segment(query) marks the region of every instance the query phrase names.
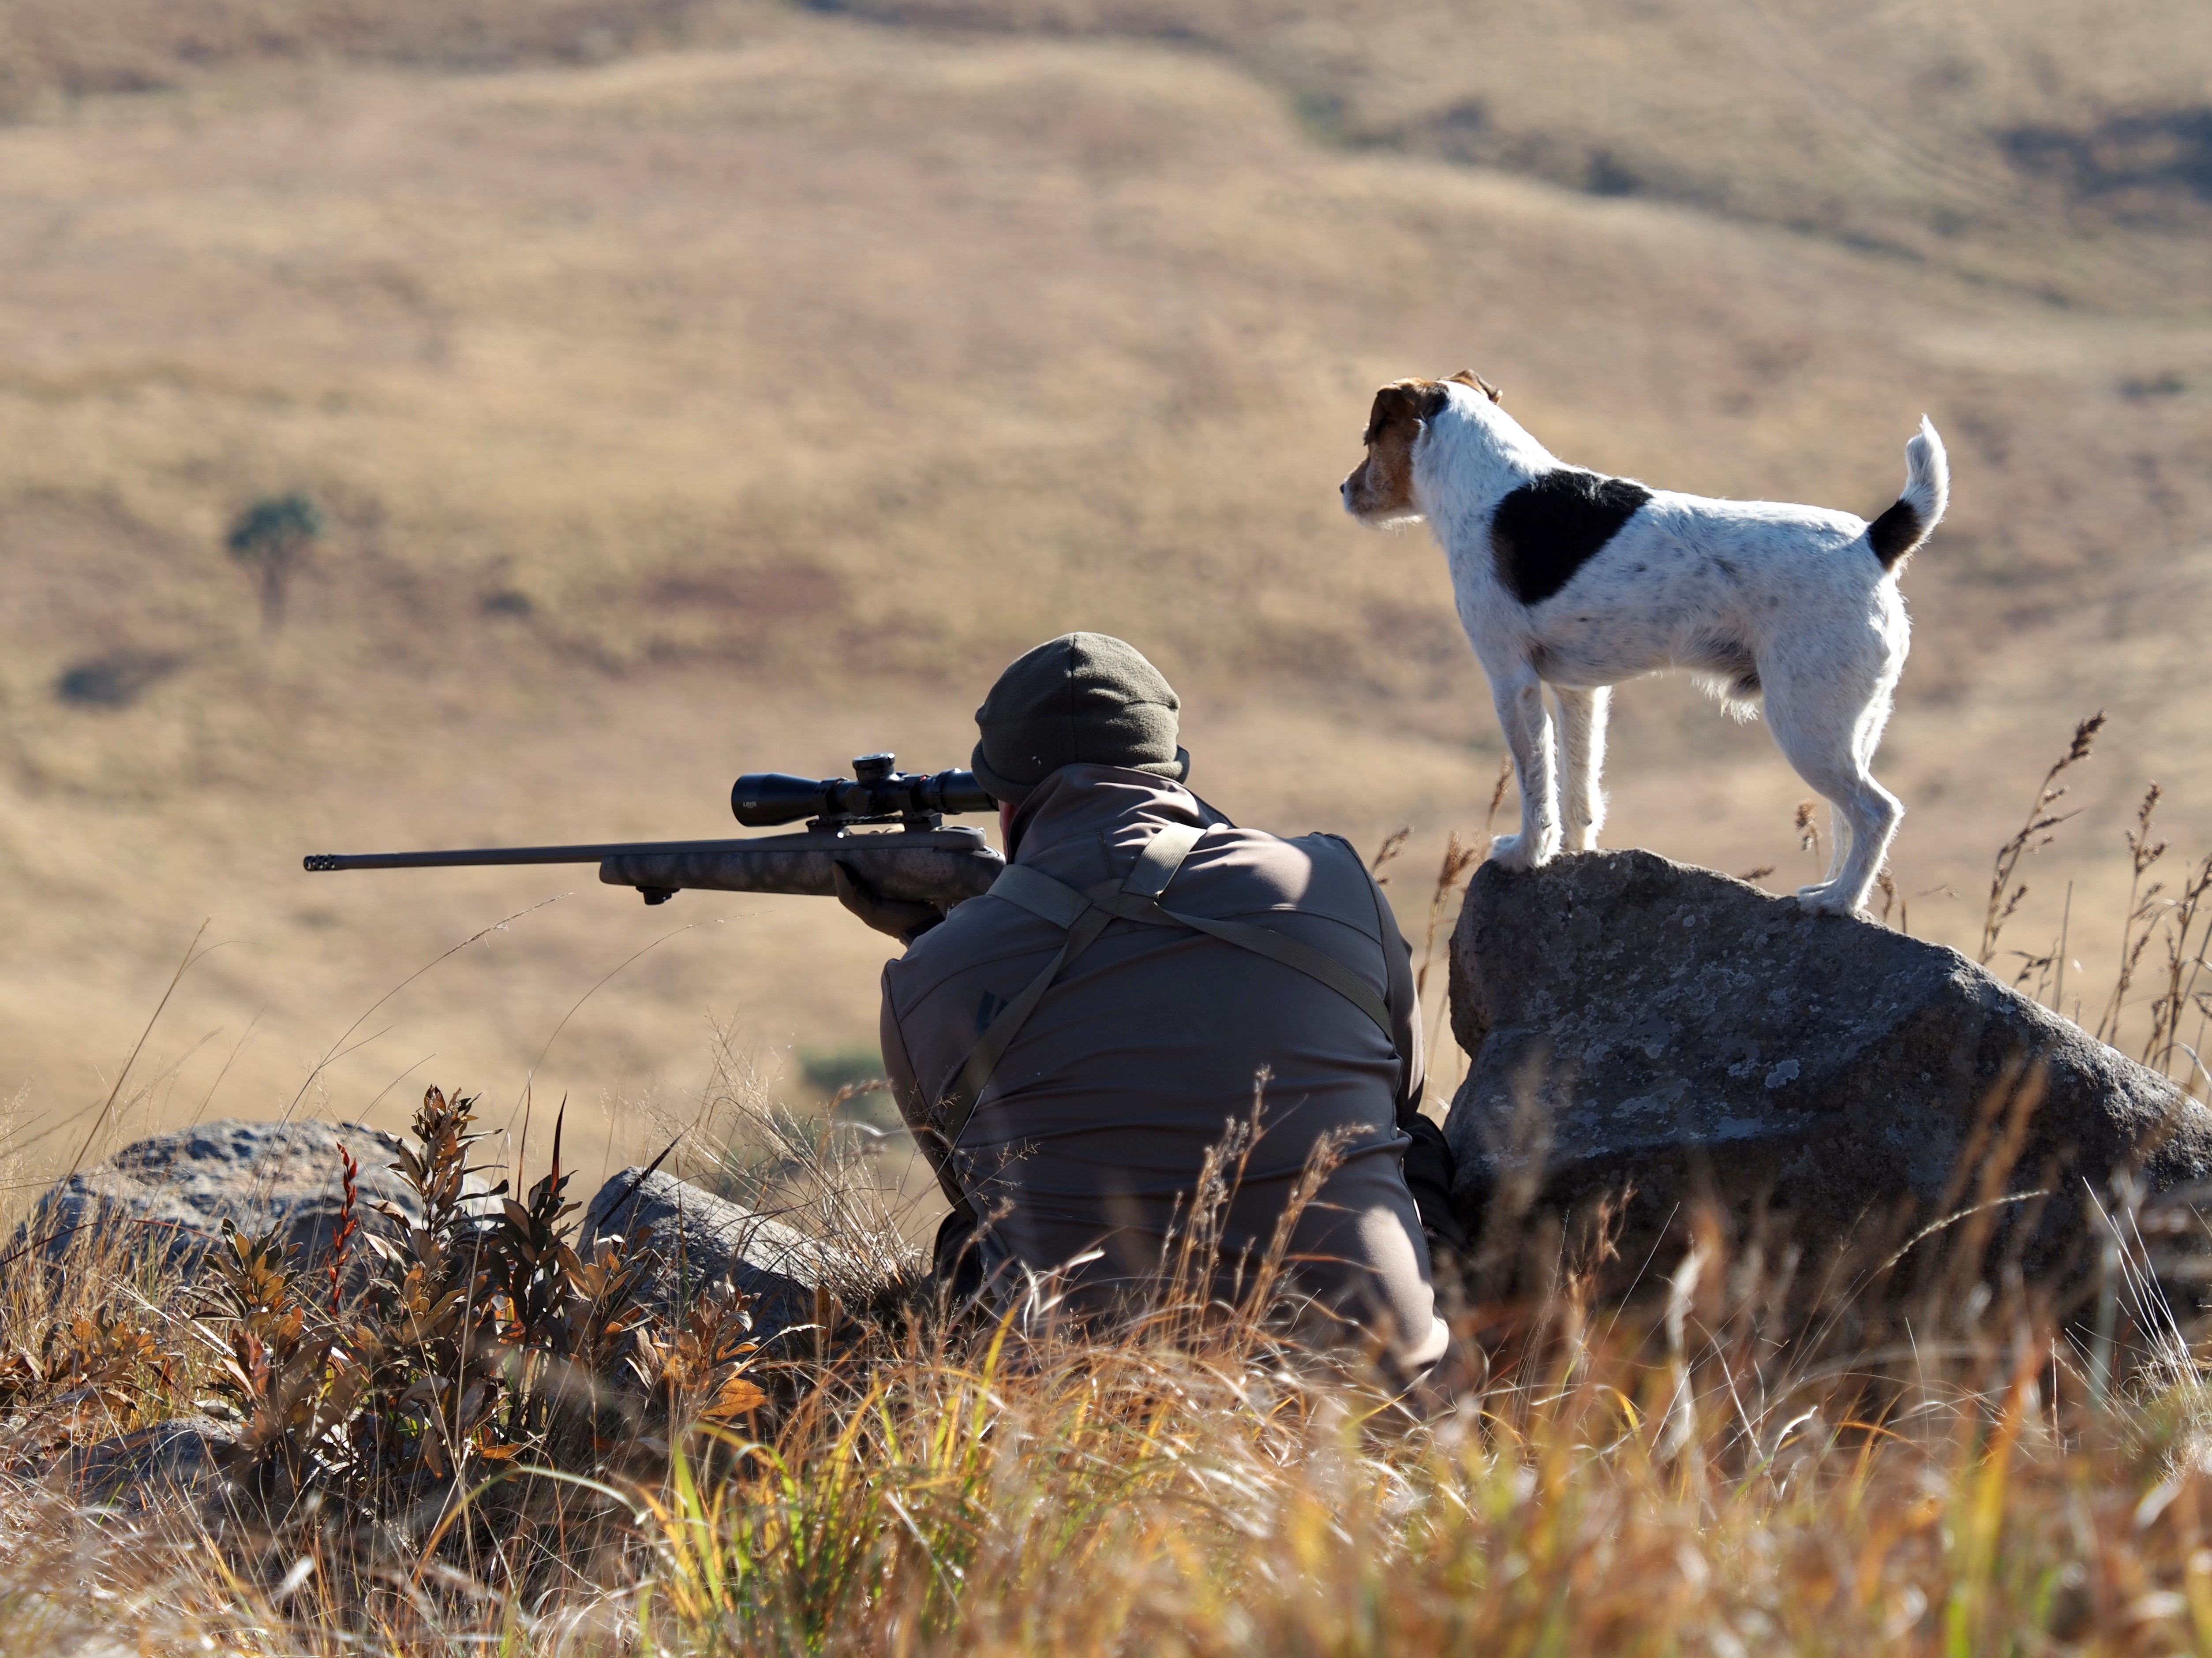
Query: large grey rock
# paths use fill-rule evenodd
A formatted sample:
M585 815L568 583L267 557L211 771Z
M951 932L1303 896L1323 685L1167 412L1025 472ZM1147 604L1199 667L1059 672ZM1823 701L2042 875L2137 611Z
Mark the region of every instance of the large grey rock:
M392 1135L359 1125L224 1120L141 1140L55 1187L42 1198L25 1226L49 1258L58 1260L94 1243L159 1248L173 1264L188 1268L217 1239L225 1217L251 1232L280 1222L305 1263L321 1260L342 1209L340 1145L345 1146L362 1166L357 1183L362 1224L371 1224L376 1203L390 1200L412 1218L421 1212L410 1191L390 1169L401 1142Z
M2025 1071L2040 1072L2042 1095L2010 1180L2014 1190L2050 1184L2065 1195L2039 1210L2034 1251L2045 1257L2083 1218L2082 1187L2132 1163L2154 1192L2212 1175L2212 1114L2168 1082L2008 988L1956 952L1857 920L1815 916L1739 881L1635 851L1571 855L1533 873L1479 869L1450 944L1453 1032L1473 1060L1445 1125L1459 1163L1454 1200L1472 1226L1493 1203L1565 1209L1631 1183L1638 1192L1629 1231L1647 1235L1705 1188L1727 1201L1764 1197L1791 1215L1804 1240L1838 1237L1856 1218L1912 1204L1923 1219L1953 1195L1952 1180L1988 1103Z
M654 1260L643 1297L649 1305L677 1313L707 1285L726 1277L750 1300L755 1336L765 1345L787 1329L815 1321L817 1284L836 1287L850 1268L840 1253L787 1225L661 1171L633 1167L610 1177L587 1206L579 1239L579 1252L587 1252L601 1235L631 1235L641 1224L652 1228L647 1247Z

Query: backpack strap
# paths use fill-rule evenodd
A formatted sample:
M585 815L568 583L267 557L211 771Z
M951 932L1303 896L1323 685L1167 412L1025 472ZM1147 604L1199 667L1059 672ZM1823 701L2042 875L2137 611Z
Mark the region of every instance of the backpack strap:
M1186 858L1207 830L1204 827L1175 823L1165 827L1144 847L1129 876L1121 884L1121 892L1142 899L1157 899L1171 882Z
M1143 849L1127 878L1118 883L1109 880L1081 892L1025 865L1010 864L1000 872L990 890L1068 932L1059 953L993 1021L960 1068L956 1082L944 1098L943 1143L955 1146L996 1066L1060 974L1096 939L1111 920L1197 931L1303 973L1343 995L1375 1022L1395 1050L1395 1028L1388 1004L1355 972L1327 953L1266 926L1197 916L1164 908L1158 901L1206 830L1195 825L1171 824L1157 833Z

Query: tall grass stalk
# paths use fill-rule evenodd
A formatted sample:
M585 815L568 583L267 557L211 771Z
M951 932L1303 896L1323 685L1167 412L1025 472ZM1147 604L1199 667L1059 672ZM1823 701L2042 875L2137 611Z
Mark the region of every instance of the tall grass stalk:
M2041 780L2021 829L2000 847L1995 858L1977 959L1985 967L1993 959L2002 929L2028 893L2026 882L2014 883L2019 865L2027 854L2051 845L2057 827L2078 815L2078 811L2057 814L2051 810L2069 791L2061 780L2068 771L2090 756L2098 734L2106 722L2106 715L2101 711L2078 722L2068 750L2051 766Z
M2200 1027L2212 1011L2212 1002L2198 992L2208 947L2212 947L2212 911L2207 910L2206 899L2212 891L2212 854L2208 854L2185 882L2171 908L2164 934L2166 944L2165 984L2152 1006L2150 1027L2142 1054L2143 1061L2171 1072L2183 1022L2192 1005L2198 1011Z
M2118 957L2114 982L2094 1033L2100 1040L2117 1042L2136 970L2151 940L2161 908L2158 901L2164 889L2162 881L2143 886L2143 878L2167 850L2166 842L2153 840L2152 822L2163 791L2155 781L2149 785L2137 809L2136 825L2124 835L2130 857L2130 878L2127 907L2123 917Z

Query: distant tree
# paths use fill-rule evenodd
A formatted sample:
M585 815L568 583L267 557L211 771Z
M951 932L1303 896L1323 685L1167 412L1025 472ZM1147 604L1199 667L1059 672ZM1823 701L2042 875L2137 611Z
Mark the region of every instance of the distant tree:
M320 537L325 529L325 517L313 501L302 494L295 492L255 500L234 521L225 541L230 554L257 575L264 632L273 633L282 625L287 587L313 543Z

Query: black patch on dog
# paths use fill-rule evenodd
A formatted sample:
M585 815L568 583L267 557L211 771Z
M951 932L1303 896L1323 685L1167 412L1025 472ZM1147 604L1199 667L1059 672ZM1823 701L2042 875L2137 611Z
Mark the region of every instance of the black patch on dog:
M1899 498L1869 525L1868 535L1873 550L1885 570L1891 569L1917 545L1922 537L1921 519L1916 508L1908 501Z
M1498 504L1491 528L1493 554L1500 580L1524 606L1533 605L1557 594L1589 559L1595 556L1650 497L1650 491L1635 481L1562 467L1509 493Z

